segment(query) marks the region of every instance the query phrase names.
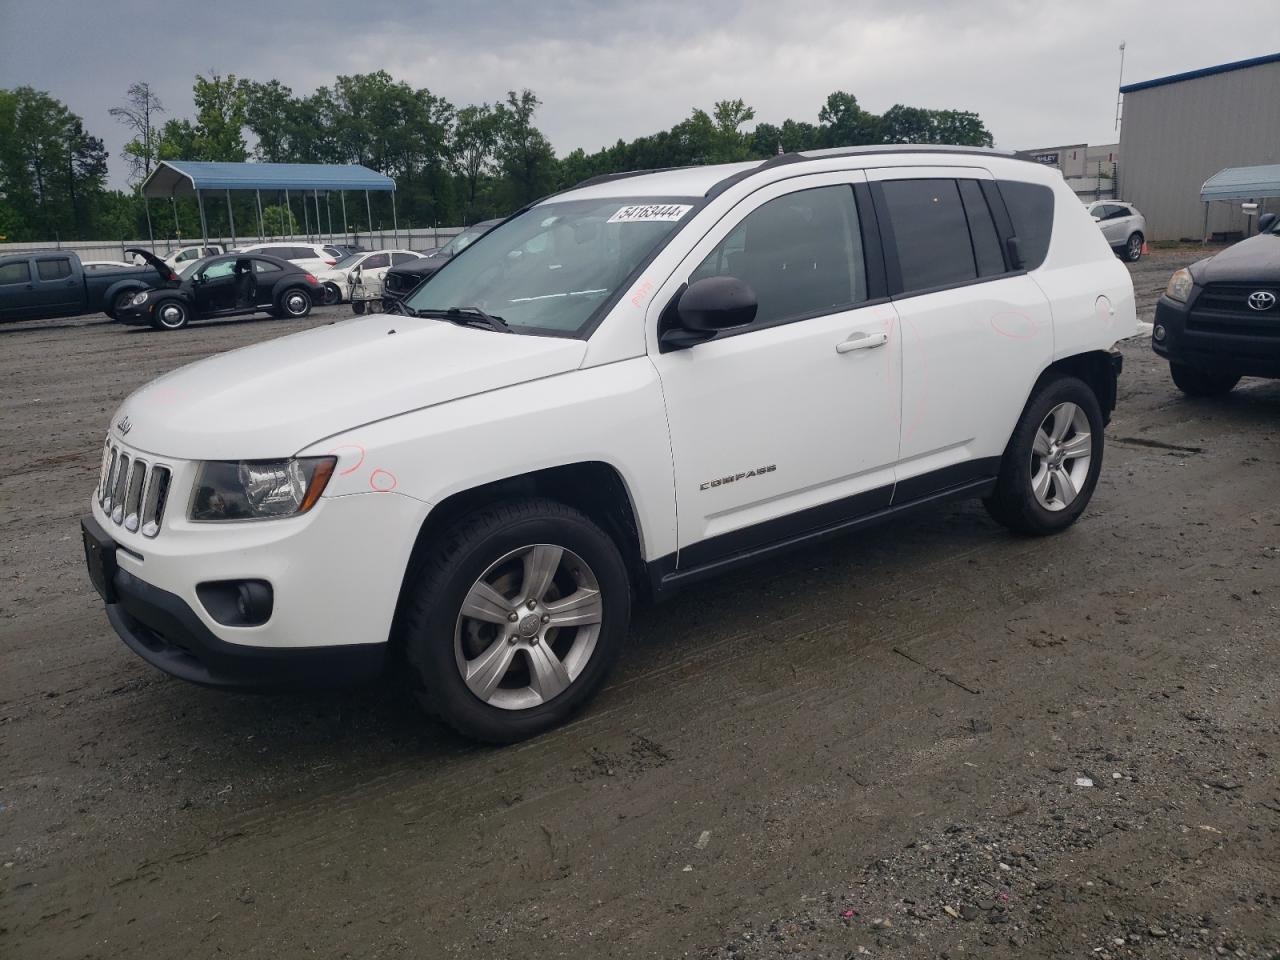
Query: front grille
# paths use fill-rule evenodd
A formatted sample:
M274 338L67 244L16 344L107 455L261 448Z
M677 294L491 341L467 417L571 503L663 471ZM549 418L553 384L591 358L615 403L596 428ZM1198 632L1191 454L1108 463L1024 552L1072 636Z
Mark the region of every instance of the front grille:
M1211 283L1204 288L1194 302L1187 321L1187 329L1205 332L1261 337L1280 337L1280 304L1274 302L1269 309L1260 311L1249 306L1248 299L1254 292L1267 291L1280 298L1280 286L1245 283Z
M151 463L108 442L104 451L102 468L97 495L99 504L112 523L130 532L140 532L147 537L155 537L159 532L168 496L172 475L169 467Z

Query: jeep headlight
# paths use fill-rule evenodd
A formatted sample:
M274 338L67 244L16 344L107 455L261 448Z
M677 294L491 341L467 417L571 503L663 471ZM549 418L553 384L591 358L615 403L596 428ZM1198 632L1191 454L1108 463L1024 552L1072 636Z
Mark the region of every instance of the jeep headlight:
M136 306L144 304L147 300L149 296L149 291L140 291L131 299L131 304Z
M312 508L323 492L334 470L337 457L310 457L271 461L212 461L201 464L188 516L194 521L227 521L278 518L304 514Z
M1183 268L1176 271L1169 280L1165 293L1170 299L1185 303L1189 298L1194 282L1188 269Z

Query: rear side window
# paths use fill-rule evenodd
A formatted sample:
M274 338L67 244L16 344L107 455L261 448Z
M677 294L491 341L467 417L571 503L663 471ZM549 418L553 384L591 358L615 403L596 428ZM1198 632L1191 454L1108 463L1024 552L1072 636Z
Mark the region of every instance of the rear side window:
M1043 262L1048 250L1053 227L1054 207L1054 193L1048 186L1019 181L999 180L998 184L1018 239L1024 268L1028 270L1037 269ZM1095 209L1093 216L1102 215Z
M393 265L397 265L419 258L407 253L393 253L391 257Z
M711 276L735 276L755 289L759 305L753 328L843 309L867 299L866 274L857 212L851 186L841 185L803 190L768 201L745 217L698 266L689 279L690 284Z
M31 277L29 263L24 260L0 265L0 285L30 282Z
M256 273L260 273L277 272L281 270L279 266L269 261L258 259L253 259L253 268Z
M947 179L885 180L881 185L894 235L904 293L977 280L979 275L965 211L956 181Z
M958 180L958 184L969 227L978 273L982 277L994 276L1005 272L1006 268L1000 242L989 206L977 181L973 180Z
M343 255L341 251L332 246L324 246L322 249L326 255L332 257L340 259Z
M389 255L385 253L381 253L372 255L362 262L362 266L371 269L375 269L389 266Z
M37 270L40 279L46 281L56 280L71 276L72 271L69 259L63 258L45 259L37 261Z

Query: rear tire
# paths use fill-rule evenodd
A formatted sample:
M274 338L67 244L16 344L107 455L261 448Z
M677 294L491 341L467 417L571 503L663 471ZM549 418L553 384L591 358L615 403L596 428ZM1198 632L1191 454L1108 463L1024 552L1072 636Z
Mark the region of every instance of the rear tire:
M1240 374L1223 371L1218 371L1170 362L1171 376L1176 386L1188 396L1199 397L1215 397L1224 395L1232 390L1241 378Z
M330 306L339 304L342 299L341 291L336 284L330 282L324 285L324 296L323 305Z
M153 311L151 323L153 327L159 330L170 331L178 330L186 327L190 320L190 313L186 304L176 299L162 301L156 304Z
M1099 403L1091 387L1077 378L1064 376L1041 385L1028 402L1006 448L995 492L983 501L991 517L1018 534L1041 536L1066 530L1081 515L1093 495L1102 464L1104 423Z
M1143 235L1139 232L1135 232L1128 238L1122 254L1123 258L1126 262L1136 262L1141 259L1144 240Z
M366 301L362 300L352 300L351 305L353 313L360 316L366 312Z
M280 298L278 309L285 318L298 319L305 317L312 311L312 299L308 290L298 287L285 290Z
M526 499L485 507L462 519L437 539L429 555L408 575L398 636L422 705L465 736L493 743L510 743L531 737L559 724L599 690L619 653L629 625L631 582L616 543L586 516L564 504L544 499Z

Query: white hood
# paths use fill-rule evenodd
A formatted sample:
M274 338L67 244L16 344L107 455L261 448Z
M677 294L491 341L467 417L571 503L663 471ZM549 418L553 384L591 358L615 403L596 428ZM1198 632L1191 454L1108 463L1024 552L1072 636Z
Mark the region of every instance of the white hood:
M128 445L155 455L185 459L230 460L286 457L323 438L380 419L448 401L577 369L585 356L586 343L582 340L508 334L460 326L446 321L397 315L379 315L341 322L211 357L174 371L146 385L126 399L112 420L112 426L129 417Z

